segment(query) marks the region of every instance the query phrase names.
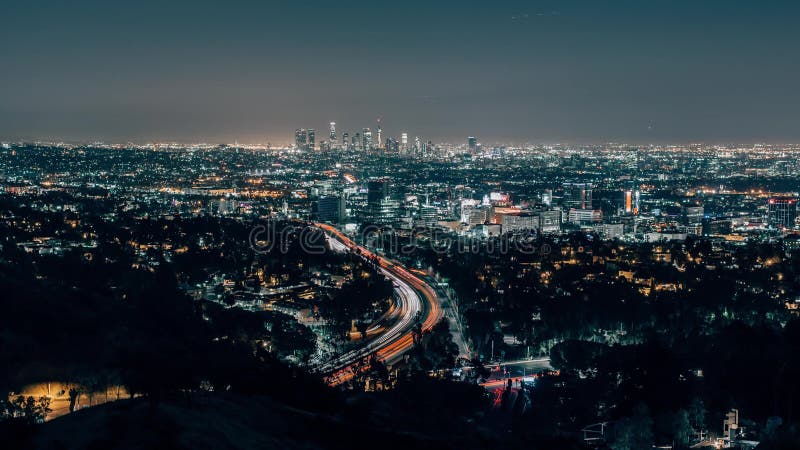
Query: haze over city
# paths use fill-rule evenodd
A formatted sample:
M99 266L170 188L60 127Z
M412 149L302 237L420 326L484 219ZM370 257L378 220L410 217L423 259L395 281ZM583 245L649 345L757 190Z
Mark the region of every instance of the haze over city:
M224 3L205 1L161 2L43 1L0 4L0 59L5 67L0 76L0 137L8 139L130 142L291 143L291 130L300 126L321 128L331 120L346 128L373 126L378 117L391 135L406 131L438 141L461 142L467 135L479 135L487 143L596 143L601 142L674 143L791 142L800 140L798 128L800 92L795 85L800 64L795 33L800 5L789 1L514 1L488 2L249 1Z

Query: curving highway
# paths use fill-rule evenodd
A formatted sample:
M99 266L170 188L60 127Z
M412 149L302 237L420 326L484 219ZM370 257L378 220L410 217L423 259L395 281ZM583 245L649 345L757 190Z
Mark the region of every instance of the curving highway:
M421 326L423 333L433 328L443 316L443 311L433 288L400 265L392 262L358 245L337 229L327 224L313 224L317 227L325 231L332 249L339 251L359 251L364 258L378 262L380 272L392 281L396 295L396 305L378 322L390 322L387 326L378 325L372 326L368 332L369 340L361 347L344 353L316 367L317 372L329 375L328 382L333 385L342 383L353 377L355 366L374 354L380 360L388 364L398 361L414 344L413 330L418 318L424 317Z

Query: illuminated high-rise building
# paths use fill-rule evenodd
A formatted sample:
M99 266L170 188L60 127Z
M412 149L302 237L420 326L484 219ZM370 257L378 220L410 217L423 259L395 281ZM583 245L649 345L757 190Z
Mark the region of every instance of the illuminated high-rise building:
M387 197L380 200L376 206L371 211L372 220L376 223L380 224L389 225L395 224L400 219L399 215L401 203L396 199Z
M308 139L307 150L314 150L315 148L315 130L310 128L308 130Z
M338 196L327 196L319 199L315 205L316 209L315 211L317 219L321 221L333 223L341 223L345 218L345 198Z
M373 148L372 131L368 128L364 128L362 131L362 149L365 150L369 150Z
M305 150L307 147L307 143L308 137L306 129L301 128L295 130L295 145L296 149L301 150Z
M426 227L433 227L436 225L438 218L438 211L436 207L426 203L425 205L421 205L419 209L419 214L420 218L424 223Z
M398 152L399 150L399 144L397 140L389 137L385 139L385 147L387 151L394 152Z
M351 142L349 140L349 134L348 132L344 132L342 135L342 148L346 149L350 147L351 146Z
M639 206L640 192L637 190L625 190L623 194L624 196L624 213L630 215L639 215Z
M564 205L568 208L582 209L592 209L592 183L563 183L564 197Z
M371 205L377 204L381 200L389 196L389 185L388 181L384 180L370 180L367 185L368 190L367 199L367 203Z
M627 214L633 213L633 191L629 190L624 191L624 209Z
M382 128L380 123L380 119L378 119L378 123L376 133L377 140L377 144L379 148L381 147L383 142L382 137Z
M477 138L471 136L467 138L467 146L470 153L473 154L477 151Z
M393 214L397 209L397 201L390 199L389 192L389 183L385 180L370 180L367 185L367 216L368 220L378 223L389 223L393 218Z
M400 143L401 147L400 147L403 152L407 151L408 147L408 133L404 132L402 133L401 134L401 139Z
M332 144L336 141L336 123L334 122L330 122L329 127L329 139Z
M623 191L623 195L624 213L626 214L639 215L639 206L640 194L637 182L631 181L626 183Z
M797 216L797 199L789 197L770 197L767 202L768 212L768 221L769 225L779 228L794 228Z

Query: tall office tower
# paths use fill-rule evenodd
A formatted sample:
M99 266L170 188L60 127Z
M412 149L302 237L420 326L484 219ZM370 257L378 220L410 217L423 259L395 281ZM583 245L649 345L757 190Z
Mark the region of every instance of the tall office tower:
M393 222L396 218L396 214L399 209L399 201L389 198L389 182L385 180L371 180L368 182L367 203L367 219L377 223L388 224Z
M414 143L414 147L413 149L415 154L417 154L420 150L421 146L419 137L417 136L415 136Z
M624 190L624 213L629 214L638 215L639 211L639 204L640 192L637 190L630 190Z
M406 151L408 147L408 135L406 132L402 132L404 133L401 133L401 140L400 145L401 143L401 149L404 151Z
M400 204L399 200L388 197L379 201L375 209L372 210L372 216L374 221L379 224L390 225L396 224L400 219L399 212L400 214Z
M770 197L768 200L768 221L769 225L779 228L794 228L797 215L797 199L789 197Z
M377 204L381 200L389 196L389 185L388 181L384 180L372 180L368 182L367 201L368 205L372 205Z
M633 191L631 190L628 190L624 191L624 210L626 214L630 214L633 213Z
M467 138L467 146L470 153L473 154L477 151L477 138L472 136Z
M332 144L335 143L336 139L336 126L335 122L330 122L329 127L329 139Z
M377 141L377 145L380 149L381 148L383 143L382 136L382 128L380 123L380 119L378 119L377 131L376 132Z
M424 221L426 227L432 227L436 225L438 218L438 212L437 207L427 204L419 206L419 213L420 219Z
M362 149L365 150L371 150L373 147L372 133L370 129L365 127L362 131Z
M639 211L639 195L638 184L634 181L630 181L625 183L623 193L624 210L625 214L629 214L638 215Z
M304 129L295 129L295 145L296 149L301 150L305 150L307 146L307 131Z
M315 148L315 130L310 128L308 130L308 150L314 150Z
M342 135L342 148L347 149L349 148L351 144L349 140L349 134L348 132L344 132Z
M321 197L316 203L316 216L318 220L333 223L340 223L344 221L345 217L345 198L338 196Z
M584 209L592 209L592 187L591 183L563 183L564 195L564 204L567 208Z
M362 142L361 141L361 136L359 132L356 132L353 136L352 140L352 144L354 148L361 150L364 150L361 146Z

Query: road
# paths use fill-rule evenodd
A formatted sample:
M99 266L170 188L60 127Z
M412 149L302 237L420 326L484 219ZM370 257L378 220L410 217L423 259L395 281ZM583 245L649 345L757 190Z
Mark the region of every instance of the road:
M500 387L504 387L510 378L517 386L520 380L532 381L539 373L553 371L549 358L539 358L515 360L497 363L487 363L485 367L490 369L491 373L480 385L490 390Z
M400 265L390 261L358 245L337 229L327 224L313 224L325 232L332 249L339 250L359 251L362 257L377 262L380 272L392 281L396 295L396 303L390 317L384 317L392 320L390 324L372 327L373 334L361 347L344 353L316 367L318 373L329 374L328 383L335 385L346 381L353 377L355 366L374 354L381 361L389 365L400 360L405 352L411 349L414 343L413 330L419 319L422 321L421 326L423 333L431 330L444 315L438 296L432 287Z

